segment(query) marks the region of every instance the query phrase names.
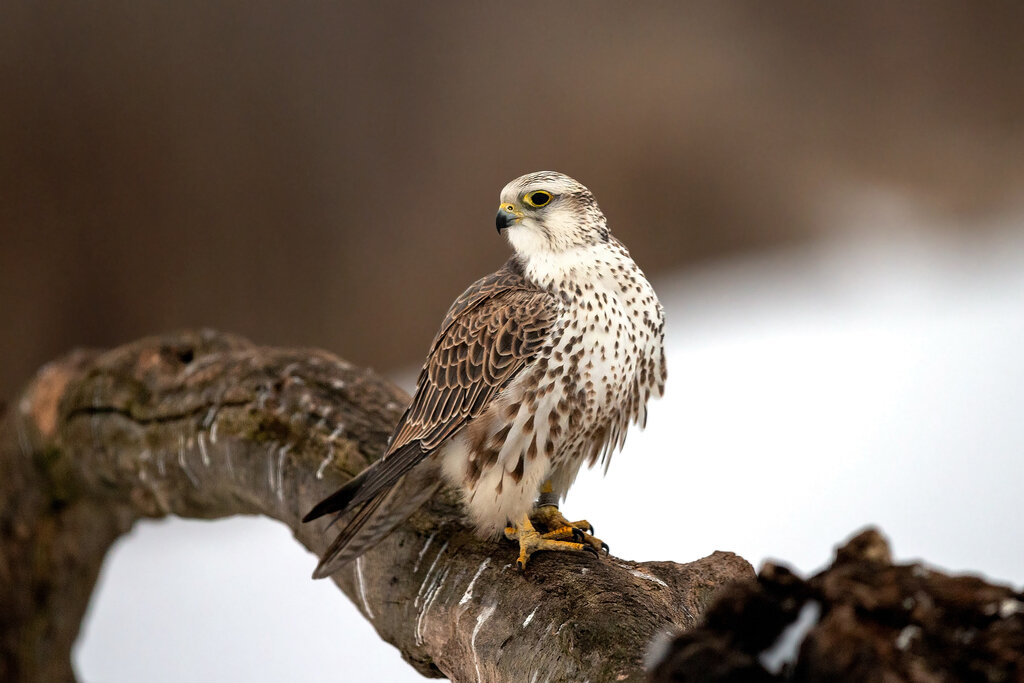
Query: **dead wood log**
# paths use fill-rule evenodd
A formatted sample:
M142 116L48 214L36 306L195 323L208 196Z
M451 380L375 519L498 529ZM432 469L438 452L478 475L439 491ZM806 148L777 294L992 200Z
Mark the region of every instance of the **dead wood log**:
M149 338L106 352L80 351L45 366L6 412L0 433L0 680L74 680L69 653L106 551L137 519L169 515L197 518L259 513L287 524L299 542L318 554L331 538L326 521L304 526L298 520L311 506L377 457L409 397L382 377L322 351L273 349L256 346L237 336L204 331ZM719 585L754 574L743 558L722 551L688 564L540 554L523 575L513 569L515 550L509 545L478 540L462 526L454 495L446 491L373 550L332 578L384 638L420 673L462 681L516 681L543 680L642 680L642 658L648 642L661 631L692 627Z
M661 644L651 652L651 683L710 683L796 681L803 683L858 683L864 681L924 683L984 682L1007 683L1024 681L1024 592L970 575L951 576L920 563L894 564L889 544L879 531L869 527L838 548L832 565L805 581L781 564L765 563L756 582L737 583L722 591L704 617L702 625Z

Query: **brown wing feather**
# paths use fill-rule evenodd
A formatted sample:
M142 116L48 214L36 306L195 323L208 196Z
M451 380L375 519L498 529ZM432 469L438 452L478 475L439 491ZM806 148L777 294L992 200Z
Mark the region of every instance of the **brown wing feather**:
M397 425L387 452L384 457L361 475L357 490L339 498L339 506L322 504L315 509L317 516L344 509L369 500L392 486L402 476L471 420L482 413L490 402L538 352L547 341L557 313L558 301L550 294L529 284L523 277L513 259L497 272L474 283L451 307L434 342L419 377L413 401Z
M424 452L430 452L472 418L479 414L496 394L509 383L546 342L556 312L553 297L542 291L507 290L496 293L453 322L439 338L425 366L413 401L396 431L389 451L396 451L407 443L419 441Z
M556 312L553 299L545 292L510 289L495 293L453 321L439 338L424 367L413 401L396 430L388 453L380 462L357 496L357 500L365 500L393 484L397 479L486 409L492 399L509 384L545 343ZM415 443L420 447L410 448Z
M389 450L389 454L414 441L420 441L423 450L428 454L472 418L481 413L496 393L505 387L546 342L557 313L557 301L551 294L526 282L514 258L497 272L478 281L464 292L451 307L435 339L419 377L413 401L396 428Z

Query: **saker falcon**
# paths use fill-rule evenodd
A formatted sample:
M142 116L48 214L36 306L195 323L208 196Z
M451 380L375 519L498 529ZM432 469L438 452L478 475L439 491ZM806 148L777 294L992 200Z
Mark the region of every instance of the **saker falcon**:
M385 455L308 513L305 522L329 513L356 512L329 548L313 576L328 576L386 536L447 482L461 490L466 514L480 534L494 536L502 532L520 545L518 568L524 568L531 554L539 550L600 550L604 546L587 521L568 522L557 509L583 463L606 462L624 441L629 423L646 423L646 402L662 394L666 375L663 310L652 287L623 244L613 236L590 190L571 178L558 172L540 171L512 180L502 191L495 226L510 242L515 254L498 271L475 282L454 302L442 323L419 376L413 400L396 427Z

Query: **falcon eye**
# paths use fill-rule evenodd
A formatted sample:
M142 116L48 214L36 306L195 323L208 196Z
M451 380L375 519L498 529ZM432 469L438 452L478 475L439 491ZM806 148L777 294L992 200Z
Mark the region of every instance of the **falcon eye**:
M526 196L525 199L528 204L534 207L541 207L549 203L552 199L552 195L545 191L536 191Z

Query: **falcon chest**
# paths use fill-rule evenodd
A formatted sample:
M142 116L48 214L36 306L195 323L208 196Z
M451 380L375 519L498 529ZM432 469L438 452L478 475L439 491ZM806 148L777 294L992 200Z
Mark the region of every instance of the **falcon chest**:
M530 273L560 297L564 313L553 335L551 349L540 385L548 388L538 406L538 413L548 412L549 433L554 447L552 457L554 467L575 465L572 475L587 457L594 461L600 452L607 453L624 438L627 424L641 415L655 379L654 365L661 352L662 314L652 288L624 249L611 243L588 259L578 260L562 270L556 266L546 273L540 268Z
M557 494L564 495L585 460L593 463L622 443L629 422L644 419L645 402L652 393L659 394L664 377L661 343L663 330L661 309L650 286L623 246L612 240L573 254L535 258L522 265L525 279L557 297L559 312L546 343L525 371L495 400L487 412L456 436L445 449L441 466L449 480L462 486L467 511L481 533L499 533L507 520L514 520L530 509L542 484L547 480Z

